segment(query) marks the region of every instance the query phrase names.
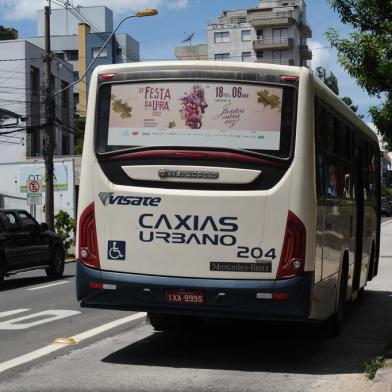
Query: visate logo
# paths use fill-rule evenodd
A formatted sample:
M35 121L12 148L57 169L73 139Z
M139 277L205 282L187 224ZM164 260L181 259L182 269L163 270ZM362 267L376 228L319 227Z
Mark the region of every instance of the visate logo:
M111 205L144 206L157 207L161 201L161 197L154 197L132 196L128 196L116 195L112 192L100 192L99 197L101 201L104 206Z

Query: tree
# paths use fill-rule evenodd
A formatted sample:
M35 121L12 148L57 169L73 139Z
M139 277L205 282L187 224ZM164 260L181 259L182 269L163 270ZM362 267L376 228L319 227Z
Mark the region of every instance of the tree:
M17 39L18 37L18 31L12 28L8 28L1 26L0 27L0 40L8 40Z
M316 76L322 80L337 96L339 93L338 81L335 75L330 70L329 76L326 75L326 70L324 67L320 66L316 68L315 72Z
M354 111L355 112L357 112L358 108L358 105L354 105L352 99L349 97L341 97L342 101L346 103L346 105L350 107L350 109Z
M372 106L369 110L373 122L382 136L387 149L392 151L392 33L392 1L386 0L329 0L330 4L339 15L342 22L351 25L354 31L346 38L342 38L336 29L329 29L325 34L332 47L336 48L338 52L338 61L349 74L355 78L360 87L366 90L369 95L386 98L384 103L379 106Z
M83 150L84 132L85 122L78 119L74 121L74 141L75 145L74 152L77 155L81 155Z

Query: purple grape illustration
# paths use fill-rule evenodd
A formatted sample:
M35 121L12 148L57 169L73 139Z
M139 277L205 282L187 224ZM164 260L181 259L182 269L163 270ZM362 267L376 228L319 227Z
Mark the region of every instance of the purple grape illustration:
M192 129L200 129L202 125L202 116L208 106L205 100L205 93L203 88L199 85L194 85L190 94L185 93L184 97L180 98L181 102L181 107L180 111L182 119L184 119L186 125Z

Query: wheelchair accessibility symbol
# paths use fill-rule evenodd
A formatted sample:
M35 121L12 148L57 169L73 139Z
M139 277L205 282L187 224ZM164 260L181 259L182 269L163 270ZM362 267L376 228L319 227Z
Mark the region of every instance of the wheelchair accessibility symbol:
M126 242L124 241L108 241L108 259L111 260L125 260L126 250Z

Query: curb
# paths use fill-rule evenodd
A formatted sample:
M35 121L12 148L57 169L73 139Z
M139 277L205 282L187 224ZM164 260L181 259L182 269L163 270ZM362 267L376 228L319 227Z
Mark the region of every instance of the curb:
M392 392L392 336L388 342L385 348L384 353L384 357L386 360L385 367L378 369L374 378L373 381L374 382L369 392Z
M370 392L392 392L392 368L390 367L385 367L378 370L377 369L376 375L374 379L374 383L371 388Z
M72 263L76 262L76 259L73 257L68 257L70 258L66 258L65 261L66 265L68 263Z

